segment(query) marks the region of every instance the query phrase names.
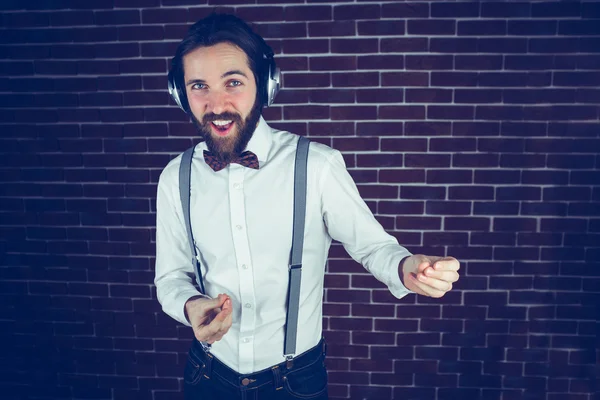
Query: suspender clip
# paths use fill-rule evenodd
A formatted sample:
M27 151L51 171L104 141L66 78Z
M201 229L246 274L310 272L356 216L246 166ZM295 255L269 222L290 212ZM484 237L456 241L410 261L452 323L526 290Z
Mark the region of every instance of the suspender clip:
M292 368L293 368L293 355L286 355L286 367L288 370Z

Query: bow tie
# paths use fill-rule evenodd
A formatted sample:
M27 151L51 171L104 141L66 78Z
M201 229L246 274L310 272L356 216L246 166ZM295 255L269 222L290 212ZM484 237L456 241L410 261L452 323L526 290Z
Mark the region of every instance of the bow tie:
M238 157L231 161L232 163L236 163L249 168L255 169L259 169L259 164L257 156L253 152L249 151L245 151ZM206 163L216 172L217 172L225 168L228 164L228 163L221 161L210 151L204 150L204 158Z

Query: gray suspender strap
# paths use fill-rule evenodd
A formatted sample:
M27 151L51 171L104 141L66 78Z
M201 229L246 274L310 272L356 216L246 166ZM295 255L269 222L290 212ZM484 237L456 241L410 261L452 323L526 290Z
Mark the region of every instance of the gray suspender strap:
M195 246L191 227L190 208L191 167L195 146L193 146L185 151L182 156L179 171L179 183L180 197L183 213L184 223L185 223L192 260L192 263L195 267L196 280L200 288L202 294L205 294L199 258Z
M297 330L299 306L302 261L302 256L304 236L306 205L307 169L307 164L308 152L310 141L303 137L299 137L296 153L294 176L294 209L293 232L290 264L289 271L289 284L287 304L287 312L284 345L284 355L289 366L289 364L295 355L296 349Z

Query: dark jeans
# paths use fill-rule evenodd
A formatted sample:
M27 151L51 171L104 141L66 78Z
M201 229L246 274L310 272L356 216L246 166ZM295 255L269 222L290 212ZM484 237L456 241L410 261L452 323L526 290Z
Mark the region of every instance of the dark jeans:
M202 349L201 345L195 339L188 354L184 375L184 386L185 400L285 400L292 399L315 400L327 400L327 373L324 361L326 345L322 339L318 345L295 358L292 367L288 368L285 362L251 374L239 374Z

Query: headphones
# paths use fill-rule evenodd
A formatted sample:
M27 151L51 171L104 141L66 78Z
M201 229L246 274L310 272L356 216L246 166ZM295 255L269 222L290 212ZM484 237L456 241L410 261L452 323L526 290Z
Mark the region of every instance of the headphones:
M263 66L257 66L258 82L259 99L263 103L264 107L268 107L272 105L277 94L280 88L280 70L276 65L271 48L263 42L266 50L263 54ZM186 94L185 88L178 87L176 80L175 74L171 68L168 74L168 90L173 99L180 108L186 113L190 113L189 105Z

